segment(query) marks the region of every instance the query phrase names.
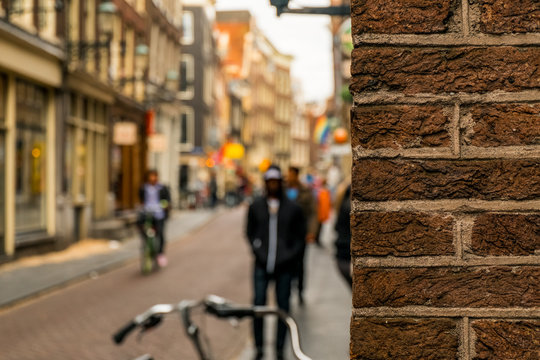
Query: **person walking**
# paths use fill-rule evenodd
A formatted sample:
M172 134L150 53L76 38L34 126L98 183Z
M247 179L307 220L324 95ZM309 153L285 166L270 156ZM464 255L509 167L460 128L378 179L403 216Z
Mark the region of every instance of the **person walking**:
M282 175L279 167L273 165L268 168L264 175L266 194L258 198L250 205L247 216L246 235L254 257L253 277L254 297L254 306L265 306L267 301L267 288L271 281L275 283L276 300L279 308L285 312L289 312L291 287L292 278L296 270L298 259L305 245L306 229L304 216L301 208L285 196ZM264 359L264 326L263 319L257 318L253 320L253 332L256 349L256 360ZM279 320L277 328L276 349L277 360L282 360L288 326Z
M317 230L315 236L315 242L318 246L322 246L320 236L321 238L322 227L325 222L330 218L331 204L331 195L330 191L326 185L326 180L323 178L320 188L317 193L317 221L318 219Z
M143 213L140 215L138 223L141 230L144 223L144 213L149 214L152 216L158 242L157 260L160 267L165 267L167 264L167 260L164 254L165 244L166 240L164 234L165 223L168 218L171 205L171 199L169 189L159 182L159 176L157 170L152 169L147 172L146 183L139 189L139 198L143 208Z
M301 207L306 223L307 234L304 243L304 245L297 261L297 270L295 276L297 280L298 296L299 305L304 305L304 299L303 294L305 286L305 250L307 242L313 242L315 237L316 215L315 201L311 189L303 185L300 181L299 175L300 171L299 168L291 166L289 168L287 180L287 188L286 192L288 199L294 202Z
M337 238L335 242L336 250L336 260L339 271L342 276L352 289L351 260L351 256L350 252L351 240L350 215L351 209L351 187L350 183L340 192L338 192L337 211L337 219L335 225L335 229L337 233Z

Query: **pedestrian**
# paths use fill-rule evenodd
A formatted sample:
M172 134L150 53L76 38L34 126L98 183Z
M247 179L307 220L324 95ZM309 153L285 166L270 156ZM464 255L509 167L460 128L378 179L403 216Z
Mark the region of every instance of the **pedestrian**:
M331 206L331 195L330 191L326 185L326 179L322 179L321 185L317 193L317 218L318 222L317 229L315 236L315 242L318 246L322 246L320 237L323 224L330 218Z
M351 240L350 215L351 209L351 185L349 184L342 187L345 188L338 192L337 207L337 217L335 225L335 229L337 233L337 238L335 242L336 250L336 261L340 273L352 289L351 260L350 250Z
M215 171L212 171L210 174L209 188L210 198L210 206L211 208L215 208L217 204L218 199L217 192L218 192L217 177Z
M291 282L297 266L297 261L304 247L306 234L305 221L301 208L285 196L281 168L271 165L264 175L266 194L262 197L257 198L250 206L248 212L246 234L255 259L253 275L254 283L254 306L266 306L267 296L267 287L271 281L275 283L275 290L278 307L285 312L289 312L290 304ZM257 317L253 322L253 331L256 348L256 360L263 360L264 352L263 319ZM287 328L285 323L279 320L277 329L276 352L278 360L283 359L283 354Z
M305 226L307 230L307 233L302 250L297 261L297 269L295 277L297 279L298 299L300 305L304 305L304 298L303 294L305 286L305 253L306 243L313 242L315 237L316 215L315 201L311 189L301 183L299 175L300 171L297 167L291 166L289 168L287 180L287 189L286 191L288 199L298 204L301 208L306 222Z
M171 205L171 201L169 189L164 185L159 182L159 176L157 170L152 169L147 172L146 183L139 189L139 197L144 211L140 215L138 223L141 230L145 220L145 214L150 214L154 225L158 242L157 260L160 267L165 267L167 264L167 260L164 253L166 240L164 234L165 223L168 218Z

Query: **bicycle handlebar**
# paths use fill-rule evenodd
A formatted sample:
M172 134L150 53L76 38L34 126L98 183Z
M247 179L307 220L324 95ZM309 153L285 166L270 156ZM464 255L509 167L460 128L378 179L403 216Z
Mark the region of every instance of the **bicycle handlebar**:
M311 358L304 354L300 348L299 333L297 325L294 319L284 311L276 308L264 306L240 306L232 303L223 298L214 295L210 295L201 301L191 301L185 300L175 305L165 304L155 305L143 313L139 315L132 321L118 331L113 337L115 344L121 344L126 336L139 326L143 327L143 331L157 326L161 320L161 316L174 312L180 312L185 330L196 346L197 350L202 354L199 337L199 328L191 321L190 314L191 309L201 306L205 308L206 312L219 318L235 318L239 319L247 317L262 317L270 315L277 315L288 327L290 331L292 348L294 355L300 360L311 360Z
M116 344L120 344L124 341L125 337L135 329L137 328L138 324L133 321L132 321L118 331L113 337L113 339Z

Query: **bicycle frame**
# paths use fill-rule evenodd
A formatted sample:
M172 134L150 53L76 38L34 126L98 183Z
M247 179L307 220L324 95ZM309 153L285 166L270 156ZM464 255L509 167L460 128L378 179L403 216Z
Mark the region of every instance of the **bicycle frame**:
M141 270L142 274L148 274L159 267L156 260L157 251L156 250L156 232L154 222L154 218L152 214L148 213L143 213L144 218L141 226L143 238L142 240L141 259Z
M295 320L287 313L277 308L265 306L241 306L233 304L220 297L211 295L201 301L193 301L185 300L175 305L167 304L163 304L155 305L143 313L135 317L136 318L115 334L114 340L118 345L123 341L125 337L137 327L141 327L143 332L158 325L160 323L163 316L175 312L179 313L187 335L194 345L195 349L201 360L212 360L211 356L205 351L202 345L200 329L196 324L191 321L191 310L198 307L204 307L207 313L220 318L239 319L246 317L256 317L277 316L289 327L292 348L294 356L299 360L313 360L302 352L300 345L299 331Z

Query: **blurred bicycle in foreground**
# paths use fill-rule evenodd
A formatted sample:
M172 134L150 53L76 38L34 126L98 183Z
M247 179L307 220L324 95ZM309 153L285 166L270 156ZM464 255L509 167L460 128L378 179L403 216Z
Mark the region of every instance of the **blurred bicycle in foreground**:
M300 346L298 326L293 318L285 312L277 308L265 306L238 305L230 302L223 298L213 295L211 295L200 301L183 300L177 304L161 304L155 305L143 313L137 316L114 335L113 339L116 344L120 344L124 341L125 337L138 328L140 328L141 334L156 327L161 323L164 316L173 313L177 313L181 316L182 323L187 335L192 342L198 355L201 360L214 360L209 349L202 340L202 335L201 330L191 319L191 313L193 309L202 308L208 314L224 319L235 321L245 318L262 318L270 316L276 316L288 325L290 332L290 336L293 353L296 358L300 360L311 360L311 358L304 354ZM153 356L145 355L135 360L153 360Z

